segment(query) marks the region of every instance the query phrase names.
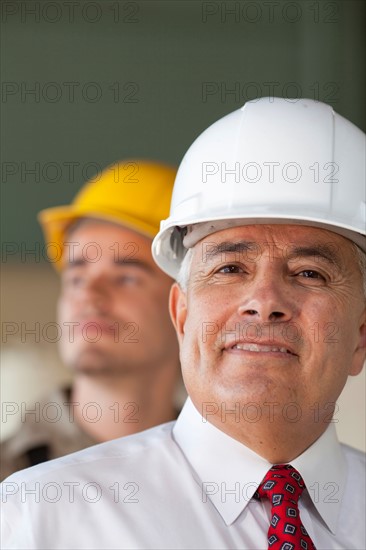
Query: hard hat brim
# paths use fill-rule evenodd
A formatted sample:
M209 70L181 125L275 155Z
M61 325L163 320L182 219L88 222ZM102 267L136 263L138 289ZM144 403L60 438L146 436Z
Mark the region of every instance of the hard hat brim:
M103 209L98 206L95 210L71 205L46 209L39 212L38 217L48 247L55 247L56 252L53 256L52 262L58 271L62 269L62 258L66 232L71 225L78 220L84 218L89 218L114 223L133 231L151 240L156 236L156 227L153 226L138 218L125 213L122 216L120 211L116 211Z
M299 216L289 217L270 215L267 217L229 217L225 218L221 217L216 218L210 217L196 220L192 219L186 221L179 224L179 226L173 224L163 227L153 240L152 249L153 257L155 261L164 272L175 279L177 278L181 262L187 250L195 245L203 239L210 235L227 228L252 225L299 225L318 228L332 232L344 237L354 243L362 250L366 253L366 240L365 233L358 233L353 228L346 225L336 225L314 217ZM177 227L181 228L194 226L195 230L190 232L189 236L180 237L180 243L171 244L175 236L175 231Z

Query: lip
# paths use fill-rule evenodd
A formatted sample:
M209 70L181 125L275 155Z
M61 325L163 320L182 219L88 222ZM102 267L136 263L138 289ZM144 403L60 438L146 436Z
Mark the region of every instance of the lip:
M293 349L294 348L288 346L286 342L274 341L266 342L264 341L260 342L246 341L240 340L238 341L234 341L228 344L224 347L224 351L236 353L242 353L263 354L272 355L274 354L284 356L299 356Z
M98 318L84 318L84 319L77 320L78 324L75 329L82 331L89 327L89 326L93 326L102 331L103 334L110 333L114 333L115 332L114 328L116 323L111 320L107 320Z

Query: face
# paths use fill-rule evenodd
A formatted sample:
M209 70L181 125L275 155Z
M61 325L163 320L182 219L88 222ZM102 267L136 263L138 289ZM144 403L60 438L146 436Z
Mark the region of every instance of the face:
M147 371L151 373L170 362L177 364L177 342L168 312L168 296L172 281L155 264L150 253L151 241L143 236L115 224L85 219L68 236L68 241L72 243L65 247L63 268L61 278L62 288L58 306L59 322L62 328L62 338L60 342L60 353L65 364L80 372L88 373L137 374Z
M272 414L282 419L285 410L287 415L301 414L304 421L321 420L331 417L334 405L349 375L355 375L361 371L365 357L366 334L365 325L365 302L362 291L362 279L350 242L342 237L321 229L292 225L255 225L227 229L209 236L194 247L190 276L186 294L175 284L171 294L171 312L180 343L182 370L188 392L200 412L211 411L217 424L223 406L229 411L238 406L250 416L259 415L268 422ZM236 422L234 414L225 416L231 423Z

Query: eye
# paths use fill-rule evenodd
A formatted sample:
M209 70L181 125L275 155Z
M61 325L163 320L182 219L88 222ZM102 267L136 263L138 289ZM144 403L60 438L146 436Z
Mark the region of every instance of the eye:
M73 274L75 275L69 275L71 276L65 278L65 286L69 287L70 288L76 288L81 287L84 281L82 277L79 275Z
M217 273L232 274L234 274L243 273L243 269L240 267L234 264L230 264L222 267L217 271Z
M320 273L319 272L314 270L308 269L309 270L304 270L298 273L298 276L309 279L316 279L325 281L325 277Z
M135 286L139 284L140 284L140 279L135 275L121 275L116 278L116 284L119 286Z

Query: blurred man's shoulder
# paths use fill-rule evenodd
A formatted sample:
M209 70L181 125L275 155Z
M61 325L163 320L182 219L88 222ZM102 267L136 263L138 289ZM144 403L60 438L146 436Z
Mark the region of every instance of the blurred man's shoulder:
M95 443L90 436L83 431L75 421L72 409L69 405L70 400L71 388L67 387L56 388L55 390L35 403L22 404L19 408L18 423L11 433L0 443L0 479L2 480L19 470L63 456L89 447Z
M98 477L98 471L101 475L120 468L123 472L139 469L141 465L163 453L169 455L169 449L174 453L175 444L172 438L172 430L175 420L133 435L126 436L90 447L56 459L17 472L5 481L18 483L39 480L49 477L62 476L86 476L89 469L94 478Z

